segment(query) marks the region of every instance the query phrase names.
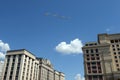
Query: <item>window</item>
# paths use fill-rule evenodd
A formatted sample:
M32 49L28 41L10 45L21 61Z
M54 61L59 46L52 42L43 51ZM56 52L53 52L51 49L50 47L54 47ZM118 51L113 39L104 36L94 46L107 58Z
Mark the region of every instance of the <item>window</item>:
M89 57L88 53L86 56Z
M88 57L87 60L90 60Z
M101 65L100 64L100 62L97 62L98 69Z
M95 60L95 57L91 57L91 60Z
M117 48L118 52L120 49L120 48Z
M116 64L118 61L119 60L115 60Z
M88 46L88 44L85 44L85 46Z
M117 56L113 56L116 58L117 58Z
M115 51L115 48L112 50Z
M88 70L88 73L91 73L91 70Z
M90 68L92 67L88 67L88 70L92 69Z
M93 80L97 80L97 77L99 76L93 76Z
M97 52L95 53L98 53L98 49L94 50Z
M98 58L97 56L97 60L100 60L99 56Z
M120 70L119 68L118 68L117 69L119 72Z
M116 64L117 67L119 67L119 64Z
M92 80L92 76L88 76L88 80Z
M114 40L111 40L111 43L114 43Z
M117 53L120 54L120 52Z
M114 45L111 46L114 47Z
M102 75L100 75L99 78L99 80L103 80Z
M90 65L90 62L88 62L87 65Z
M96 73L97 73L97 70L95 70L91 72Z
M99 56L99 54L96 54L96 56Z
M92 65L95 65L97 63L93 62L92 61Z
M116 46L119 47L118 43Z
M89 50L86 50L86 53L89 53Z
M90 55L93 57L94 55L95 54Z
M92 69L96 69L96 66L92 66Z
M118 43L118 40L115 40L115 43Z
M91 53L93 53L93 49L91 49Z

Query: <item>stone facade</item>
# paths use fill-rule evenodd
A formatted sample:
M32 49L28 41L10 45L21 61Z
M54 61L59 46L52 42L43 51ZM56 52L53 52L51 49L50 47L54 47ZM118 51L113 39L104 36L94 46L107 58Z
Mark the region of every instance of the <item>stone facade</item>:
M0 61L0 80L2 79L2 74L4 63L3 61Z
M50 61L46 59L41 58L37 58L30 52L24 49L19 49L21 50L14 50L8 51L6 55L5 62L3 70L3 73L2 80L56 80L55 77L55 71ZM64 80L64 76L64 74L62 75L60 75L62 73L58 72L59 74L59 78L60 77L62 76L63 78L59 79L60 80Z
M99 34L98 37L98 42L89 42L84 45L82 49L83 49L84 57L85 76L85 80L119 80L120 76L120 34Z

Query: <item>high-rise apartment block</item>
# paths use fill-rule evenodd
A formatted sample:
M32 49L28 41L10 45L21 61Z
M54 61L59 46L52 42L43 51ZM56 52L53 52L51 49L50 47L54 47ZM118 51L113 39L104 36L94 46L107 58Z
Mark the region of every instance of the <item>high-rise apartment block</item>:
M38 58L34 57L36 56L34 55L30 52L24 49L19 49L21 50L13 50L7 51L6 58L5 58L3 71L2 80L64 80L64 74L61 72L59 72L55 70L54 69L51 63L48 59ZM59 78L54 77L56 76L56 71L58 74L57 73L58 77Z
M120 80L120 34L98 34L98 42L88 42L84 45L82 49L84 54L84 62L85 80Z

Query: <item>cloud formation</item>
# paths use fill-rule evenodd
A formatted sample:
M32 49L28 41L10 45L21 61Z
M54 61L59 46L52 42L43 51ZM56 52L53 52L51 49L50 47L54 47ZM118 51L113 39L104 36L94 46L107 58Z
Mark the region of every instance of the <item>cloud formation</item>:
M65 20L70 19L72 18L68 16L65 16L58 14L47 12L43 14L46 16L50 16L55 17L61 19L67 19Z
M8 43L4 43L1 39L0 41L0 60L4 60L5 56L7 50L10 50L9 44Z
M85 80L85 78L80 75L82 74L76 74L75 79L76 80Z
M78 54L82 53L82 45L83 47L82 41L77 38L73 40L68 44L65 42L61 42L57 45L55 49L57 50L55 51L65 54Z

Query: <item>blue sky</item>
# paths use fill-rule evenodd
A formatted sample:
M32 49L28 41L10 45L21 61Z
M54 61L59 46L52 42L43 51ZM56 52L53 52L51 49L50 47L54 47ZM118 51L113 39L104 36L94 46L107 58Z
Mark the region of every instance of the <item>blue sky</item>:
M42 57L50 59L56 69L65 73L66 77L66 80L76 80L74 79L77 74L81 74L81 76L84 76L83 60L82 53L78 54L74 53L72 54L68 54L57 51L55 49L57 45L64 41L67 45L68 44L76 39L79 39L84 44L85 42L92 41L96 41L97 39L97 34L102 33L119 33L120 31L120 0L69 0L1 0L0 3L0 38L4 43L8 43L10 47L10 49L19 49L24 48L30 51L39 57Z

